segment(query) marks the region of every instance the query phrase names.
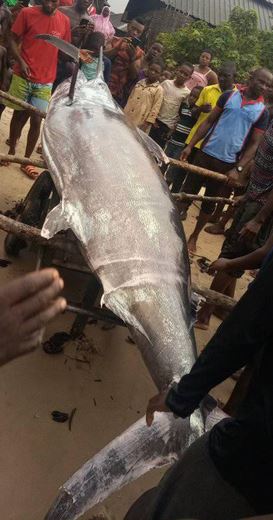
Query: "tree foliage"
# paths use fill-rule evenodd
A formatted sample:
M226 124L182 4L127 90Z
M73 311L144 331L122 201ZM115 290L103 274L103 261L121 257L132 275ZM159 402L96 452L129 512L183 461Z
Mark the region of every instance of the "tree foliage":
M232 12L228 21L222 23L216 27L209 26L206 22L200 21L194 22L172 33L161 33L157 39L165 46L165 57L168 64L174 66L184 60L190 61L193 63L198 63L200 53L207 48L211 49L213 53L213 66L217 69L223 63L227 61L233 61L236 63L238 72L238 79L244 80L251 69L260 65L265 66L273 70L273 31L260 31L258 28L258 18L255 10L245 10L239 7L235 7Z

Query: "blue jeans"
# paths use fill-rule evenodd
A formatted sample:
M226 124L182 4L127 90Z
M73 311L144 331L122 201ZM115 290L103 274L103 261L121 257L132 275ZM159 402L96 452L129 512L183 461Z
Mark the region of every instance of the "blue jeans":
M175 166L171 165L168 169L166 176L166 181L170 187L172 184L171 191L173 193L177 193L181 191L181 188L187 174L187 171ZM166 147L165 152L167 156L174 159L179 160L182 152L186 145L183 143L179 146L169 142Z

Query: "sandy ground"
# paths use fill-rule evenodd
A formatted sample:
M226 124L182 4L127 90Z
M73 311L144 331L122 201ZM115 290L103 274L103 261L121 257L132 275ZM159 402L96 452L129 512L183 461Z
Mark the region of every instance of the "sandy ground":
M80 347L89 363L76 362L78 344L70 342L63 353L57 356L46 355L40 347L33 355L14 361L1 369L0 382L0 406L1 428L0 456L1 490L0 504L1 518L7 520L42 520L62 483L89 458L116 436L144 414L148 398L155 394L155 388L135 346L127 342L128 331L119 327L106 332L100 326L89 325L86 329L87 342ZM117 520L121 520L130 505L142 492L156 484L164 472L160 470L152 472L114 495L103 505ZM3 211L13 206L14 202L24 198L33 183L20 172L19 166L12 164L9 168L1 167L0 209ZM9 267L0 269L0 284L35 267L35 258L34 254L24 252L19 259L13 259ZM203 233L197 253L213 260L218 256L223 238ZM46 333L46 337L57 331L69 331L73 320L72 315L66 314L51 324ZM77 408L70 432L67 423L61 424L52 421L50 413L54 410L69 412ZM5 142L8 135L10 113L6 111L0 124L1 151L7 153ZM220 322L214 317L209 332L197 332L196 336L199 350L204 346ZM230 379L213 392L220 400L226 401L235 383ZM80 301L79 283L74 276L67 280L71 297L75 301ZM209 276L200 273L194 259L192 266L192 275L194 280L208 286L211 280ZM193 207L185 226L187 236L194 225L197 209ZM238 286L237 297L243 293L250 277L245 276ZM4 233L0 231L0 258L6 258L3 246ZM24 155L25 133L18 147L17 154ZM83 516L85 520L92 518L93 512ZM102 506L95 511L102 511Z

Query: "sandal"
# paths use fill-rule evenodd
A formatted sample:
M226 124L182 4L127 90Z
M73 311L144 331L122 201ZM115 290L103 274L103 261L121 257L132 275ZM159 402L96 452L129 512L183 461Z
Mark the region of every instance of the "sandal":
M23 173L30 178L30 179L35 180L39 177L40 173L40 172L37 171L34 166L30 165L21 165L21 167L20 168Z

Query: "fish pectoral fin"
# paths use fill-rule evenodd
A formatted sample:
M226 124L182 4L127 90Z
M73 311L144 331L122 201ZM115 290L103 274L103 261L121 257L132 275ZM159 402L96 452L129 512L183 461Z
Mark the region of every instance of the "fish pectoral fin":
M50 239L56 234L61 231L67 230L70 226L69 221L66 216L62 201L57 206L53 208L47 216L42 229L41 234L44 238Z
M162 163L166 164L169 164L169 159L161 147L147 134L140 129L138 128L137 130L140 137L149 151L154 157L161 166Z

